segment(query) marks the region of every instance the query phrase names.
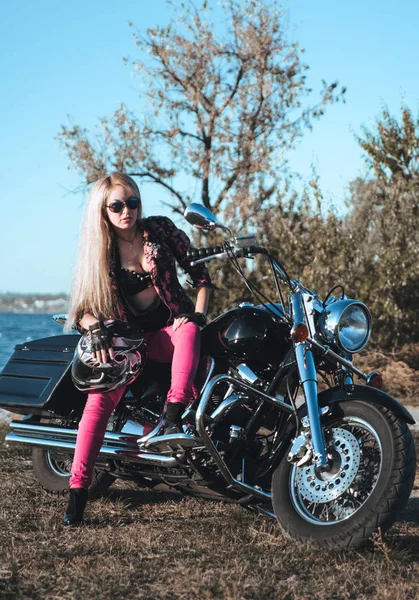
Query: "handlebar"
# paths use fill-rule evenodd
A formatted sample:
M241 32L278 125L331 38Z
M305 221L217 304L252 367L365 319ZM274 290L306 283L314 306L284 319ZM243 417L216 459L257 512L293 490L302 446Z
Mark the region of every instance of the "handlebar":
M237 257L246 256L250 254L259 254L264 250L255 244L247 247L234 247L229 249L229 252L226 252L223 246L218 245L213 247L193 248L187 253L187 255L191 262L191 266L193 266L216 259L224 259L228 258L233 254ZM282 282L291 286L291 289L299 288L303 292L310 293L315 296L316 294L307 289L297 280L289 280L280 265L274 260L274 268Z
M205 262L209 262L216 259L226 259L230 257L232 253L234 256L239 257L247 255L251 250L251 248L239 248L231 250L228 253L221 248L219 251L215 251L217 247L213 248L202 248L196 250L204 251L208 251L208 255L199 257L195 260L191 260L191 267ZM188 257L192 252L191 250L188 254Z

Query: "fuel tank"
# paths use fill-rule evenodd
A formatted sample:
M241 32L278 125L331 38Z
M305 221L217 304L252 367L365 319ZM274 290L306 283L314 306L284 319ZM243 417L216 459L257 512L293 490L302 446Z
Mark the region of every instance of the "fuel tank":
M289 324L278 322L263 306L256 306L245 304L228 311L219 316L202 330L202 345L204 353L217 358L233 358L247 360L257 360L272 364L280 363L284 358L291 345ZM275 305L278 311L282 312L280 305Z

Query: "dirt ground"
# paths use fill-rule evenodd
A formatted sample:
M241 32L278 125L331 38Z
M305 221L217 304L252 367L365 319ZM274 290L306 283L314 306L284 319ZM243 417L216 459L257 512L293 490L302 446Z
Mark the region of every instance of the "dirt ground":
M184 599L269 600L390 598L396 600L419 597L419 498L413 497L397 522L386 537L377 536L365 549L337 552L320 551L310 545L290 541L282 533L274 520L258 516L237 506L147 491L122 483L112 488L107 497L90 503L86 511L86 525L75 529L63 527L62 520L67 498L48 494L39 487L33 476L29 452L26 448L8 447L3 442L6 426L0 427L0 597L9 600L132 599L165 600ZM414 488L419 493L419 479Z
M374 370L378 371L382 373L384 382L383 389L385 391L407 406L419 407L419 344L404 345L400 348L391 352L384 352L378 349L367 349L354 357L354 364L363 371L368 373Z

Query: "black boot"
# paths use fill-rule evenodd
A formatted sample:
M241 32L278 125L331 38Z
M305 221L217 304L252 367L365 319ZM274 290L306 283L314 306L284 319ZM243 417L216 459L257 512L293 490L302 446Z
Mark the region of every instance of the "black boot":
M80 525L83 521L83 516L88 497L88 490L81 488L71 488L70 491L70 495L69 500L64 518L64 526L71 526Z
M170 402L167 404L166 411L163 431L163 435L167 435L172 434L181 433L182 429L181 416L185 409L185 405L179 402L175 403Z

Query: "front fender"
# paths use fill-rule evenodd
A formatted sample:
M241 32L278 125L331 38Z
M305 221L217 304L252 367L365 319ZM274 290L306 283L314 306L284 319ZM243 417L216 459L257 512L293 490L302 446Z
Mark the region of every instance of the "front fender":
M337 387L330 388L319 393L318 398L319 406L322 407L338 402L350 401L355 399L373 403L384 407L394 413L397 417L401 417L409 424L415 424L415 420L406 408L394 398L381 390L365 385L354 385L348 390Z

